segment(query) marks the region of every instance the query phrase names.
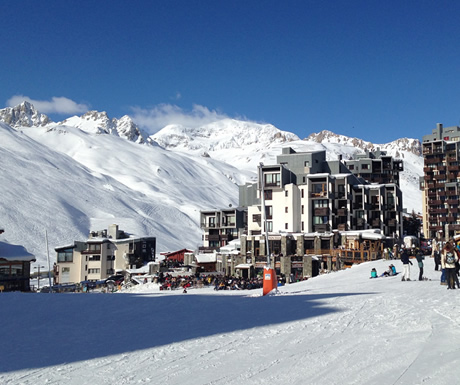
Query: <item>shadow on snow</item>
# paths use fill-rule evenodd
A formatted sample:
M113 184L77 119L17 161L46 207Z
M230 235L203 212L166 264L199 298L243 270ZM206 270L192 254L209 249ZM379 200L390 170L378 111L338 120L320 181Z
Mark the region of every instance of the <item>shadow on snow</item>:
M2 313L3 348L0 352L0 372L6 372L59 365L172 344L187 340L288 322L303 320L339 311L321 301L326 298L367 294L363 293L341 293L318 295L286 295L259 297L232 295L194 295L190 293L182 295L102 294L41 294L5 293L0 296L0 305ZM250 291L243 293L251 295Z

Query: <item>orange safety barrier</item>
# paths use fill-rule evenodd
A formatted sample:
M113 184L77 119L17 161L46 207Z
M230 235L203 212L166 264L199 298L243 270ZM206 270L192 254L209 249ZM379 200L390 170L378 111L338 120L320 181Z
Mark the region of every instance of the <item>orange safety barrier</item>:
M263 294L264 296L271 292L273 289L277 288L277 279L275 269L264 267L263 278Z

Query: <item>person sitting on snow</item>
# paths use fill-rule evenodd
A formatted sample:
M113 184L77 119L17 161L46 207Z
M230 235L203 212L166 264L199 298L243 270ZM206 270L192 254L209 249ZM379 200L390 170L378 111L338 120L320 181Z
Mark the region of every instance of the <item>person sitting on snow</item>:
M369 278L376 278L378 277L377 272L375 268L374 267L371 271L371 277Z

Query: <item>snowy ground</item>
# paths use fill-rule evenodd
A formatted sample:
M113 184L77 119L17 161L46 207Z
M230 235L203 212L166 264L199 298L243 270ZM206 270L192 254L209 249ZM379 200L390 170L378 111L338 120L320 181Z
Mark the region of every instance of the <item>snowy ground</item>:
M460 290L447 290L439 281L440 273L434 271L432 258L425 262L426 276L432 280L401 282L401 276L373 279L368 279L372 266L381 274L389 266L387 261L368 262L352 268L283 287L278 295L262 297L260 291L217 292L206 289L194 289L185 294L180 291L160 292L152 286L128 293L110 294L38 294L0 293L3 339L0 355L0 384L79 384L291 384L458 384L460 373ZM419 274L415 262L410 274L414 280ZM394 261L397 270L402 271L401 261Z

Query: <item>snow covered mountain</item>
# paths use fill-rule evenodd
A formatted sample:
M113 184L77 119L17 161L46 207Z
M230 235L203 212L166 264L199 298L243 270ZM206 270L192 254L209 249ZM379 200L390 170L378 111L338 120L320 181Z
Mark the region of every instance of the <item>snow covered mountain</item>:
M127 115L119 119L110 119L105 112L91 111L79 117L75 116L58 123L52 121L25 101L17 107L0 110L0 195L2 199L0 207L0 226L6 230L1 238L10 243L23 245L40 260L46 260L45 230L48 234L51 257L55 247L86 239L90 230L102 229L113 223L119 224L121 229L138 236L157 236L158 252L186 248L194 249L202 243L199 222L199 210L219 208L238 205L238 185L255 180L258 163L273 164L282 147L291 146L297 151L326 150L329 159L337 159L339 154L346 158L359 151L376 146L405 161L405 170L401 177L405 206L409 210L421 211L421 194L418 188L418 176L423 174L423 160L415 150L417 141L412 139L404 139L384 145L374 145L364 142L365 148L356 145L358 140L324 132L303 140L291 133L282 131L271 125L226 119L194 129L171 124L149 137Z

